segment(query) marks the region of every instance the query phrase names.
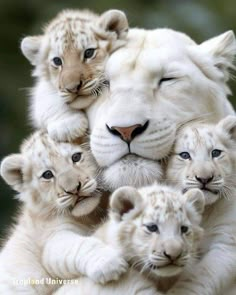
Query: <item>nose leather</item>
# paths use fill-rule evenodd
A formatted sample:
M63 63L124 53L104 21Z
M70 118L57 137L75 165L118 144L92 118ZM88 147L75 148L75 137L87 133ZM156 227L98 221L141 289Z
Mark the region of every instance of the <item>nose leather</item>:
M110 127L107 125L106 125L110 133L111 133L116 136L118 136L124 141L128 143L129 143L138 135L142 133L147 129L149 122L148 120L144 125L140 124L136 124L131 126L124 127L114 126Z

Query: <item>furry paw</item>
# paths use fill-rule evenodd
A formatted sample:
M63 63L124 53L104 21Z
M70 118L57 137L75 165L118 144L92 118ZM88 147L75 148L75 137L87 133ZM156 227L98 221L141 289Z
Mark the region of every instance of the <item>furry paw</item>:
M85 135L86 132L88 127L88 121L86 117L81 117L77 119L79 120L76 122L72 122L64 120L59 122L54 122L48 125L48 131L49 135L53 140L61 142L71 142L76 139Z
M105 284L107 282L111 281L118 280L121 275L127 271L128 267L128 265L126 261L121 257L119 252L110 247L105 247L105 248L99 251L99 256L96 255L96 258L93 265L91 265L88 272L88 276L94 281L97 283Z

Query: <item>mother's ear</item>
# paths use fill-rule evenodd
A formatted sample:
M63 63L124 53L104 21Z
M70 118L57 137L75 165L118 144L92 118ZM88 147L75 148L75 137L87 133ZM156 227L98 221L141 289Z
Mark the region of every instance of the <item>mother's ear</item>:
M112 215L115 219L120 220L126 220L131 219L137 216L142 210L144 206L144 202L142 197L138 191L138 190L132 187L128 186L125 186L118 189L112 194L110 202L110 206L112 211Z
M23 184L22 172L23 164L23 156L20 154L14 154L4 158L1 163L0 169L0 173L2 177L5 181L8 184L15 190L19 192L20 192Z
M95 31L100 37L111 41L111 51L116 49L121 46L125 44L125 40L128 32L129 27L127 18L124 12L123 12L119 10L108 10L101 15L95 28L94 29Z
M234 57L236 54L236 42L234 33L230 30L220 35L210 39L200 44L200 49L209 54L212 56L215 66L221 70L225 75L226 80L228 77L228 69L233 68L234 68L233 61L234 61Z

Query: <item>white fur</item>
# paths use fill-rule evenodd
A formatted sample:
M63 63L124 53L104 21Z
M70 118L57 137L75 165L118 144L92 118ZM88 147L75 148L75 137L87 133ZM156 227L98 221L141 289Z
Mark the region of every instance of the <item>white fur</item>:
M236 43L232 30L198 45L186 35L169 29L144 30L140 29L130 29L127 44L112 54L106 65L106 75L110 82L110 92L105 93L89 108L88 113L91 135L91 149L98 163L105 171L105 181L109 187L113 189L125 184L131 184L136 186L154 182L159 175L154 176L152 168L149 175L147 172L150 161L155 162L167 156L175 139L176 127L189 120L196 118L203 117L210 121L215 121L235 112L227 99L227 95L230 91L226 83L229 77L228 70L233 67L233 60L236 50ZM108 131L107 126L111 127L115 126L126 127L138 124L142 125L149 121L147 129L131 141L129 151L127 143ZM139 170L139 179L130 180L129 175L133 175L131 162L134 160L126 161L130 157L134 157L129 154L135 154L142 162L142 166ZM120 182L112 176L118 173L122 170L122 176ZM160 82L164 78L173 78L172 80Z
M20 153L6 157L1 164L1 174L6 182L19 192L18 197L24 204L16 225L10 237L1 251L0 256L0 294L51 294L59 285L46 285L46 278L60 278L67 279L77 277L82 274L86 275L96 282L102 283L116 279L126 270L127 264L118 251L105 244L95 237L89 237L102 217L100 205L101 195L96 191L97 187L96 174L97 174L95 162L86 148L77 144L62 143L54 142L47 133L37 132L25 142ZM53 173L53 178L47 179L43 176L44 172L49 170ZM81 159L73 163L72 156L81 152ZM22 285L15 281L31 279L31 284ZM43 284L32 283L35 280L45 280Z
M74 286L67 286L62 288L56 293L57 295L68 294L98 295L127 294L132 295L143 294L150 294L157 295L162 293L157 289L168 289L176 279L176 277L185 271L187 272L194 260L202 232L198 225L204 208L204 197L200 190L191 191L183 195L170 188L158 185L154 185L150 187L145 187L137 190L132 187L123 187L114 192L111 198L111 210L110 219L94 234L101 240L119 250L132 267L129 271L116 282L112 282L102 286L94 283L89 279L84 277L78 280ZM168 265L168 259L163 255L164 251L172 255L181 251L181 256L175 261L176 265ZM159 232L151 232L144 226L151 223L157 224L159 228ZM188 225L189 229L188 234L181 233L180 228L183 225ZM149 267L151 264L157 266L156 270Z
M128 23L125 14L118 10L110 10L99 16L89 11L69 10L65 10L56 16L46 27L43 35L23 38L21 45L22 52L35 68L33 74L36 78L36 83L31 91L30 112L30 118L34 127L47 130L50 136L57 141L71 141L84 135L88 127L88 122L84 110L97 99L97 97L105 86L104 67L107 59L110 53L125 43L125 39L128 29ZM94 54L90 57L85 59L85 52L89 49L94 49ZM55 57L61 59L61 64L57 65L53 61Z
M167 178L170 183L175 183L179 188L191 191L192 188L199 188L202 186L195 180L195 176L206 178L213 176L212 181L207 184L208 189L214 190L213 193L203 190L207 205L203 217L202 226L205 231L205 236L201 244L201 256L200 260L185 277L180 280L167 294L174 295L180 295L184 294L193 295L210 295L235 294L236 288L231 286L236 280L236 193L235 185L236 159L235 147L236 147L236 116L229 116L222 120L216 125L201 125L186 127L177 138L173 154L170 159L167 170ZM182 152L189 152L191 159L184 160L178 155ZM219 156L214 158L211 153L215 148L223 151Z

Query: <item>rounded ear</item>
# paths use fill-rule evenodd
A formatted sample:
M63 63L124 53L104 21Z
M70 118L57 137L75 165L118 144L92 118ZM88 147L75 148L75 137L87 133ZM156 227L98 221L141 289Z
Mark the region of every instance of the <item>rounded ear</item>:
M111 49L113 50L125 44L124 42L126 38L128 31L129 27L127 18L124 12L123 12L119 10L108 10L99 17L98 23L95 28L95 31L101 38L111 40L112 44L111 45Z
M39 52L42 40L42 36L30 36L24 38L21 43L21 50L25 57L30 61L32 65L36 65Z
M143 209L144 203L142 197L138 191L138 190L132 187L129 186L125 186L118 189L112 194L110 202L110 206L112 211L113 216L118 220L124 220L131 219L138 215L141 211Z
M203 192L199 189L191 189L184 194L185 200L186 208L188 215L189 219L195 222L196 223L200 223L205 206L205 198Z
M20 192L23 183L22 174L23 160L23 156L20 154L14 154L4 158L1 163L0 170L1 175L3 179L4 179L6 183L13 187L15 190Z
M236 141L236 116L230 115L220 121L216 126L219 131L225 135L225 134L233 140Z
M210 39L200 44L200 48L204 51L213 56L215 66L219 68L221 70L226 74L228 69L230 68L234 68L233 61L234 61L234 57L236 54L236 43L235 36L232 30L230 30L220 35Z

